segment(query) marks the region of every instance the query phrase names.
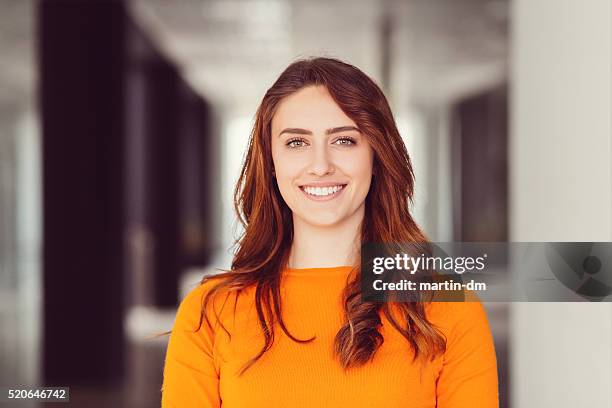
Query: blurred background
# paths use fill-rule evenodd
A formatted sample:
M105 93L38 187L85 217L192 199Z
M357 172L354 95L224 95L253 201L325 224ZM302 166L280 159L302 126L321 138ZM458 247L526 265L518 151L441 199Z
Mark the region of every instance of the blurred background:
M239 232L230 199L259 101L280 72L296 58L317 55L337 57L359 67L377 81L387 95L412 158L417 179L414 215L433 241L612 241L612 188L610 102L610 23L612 12L609 0L178 0L86 1L70 0L0 0L0 386L70 386L72 406L101 407L159 407L163 362L167 338L151 339L152 334L170 329L179 299L214 267L230 267L232 242ZM501 407L612 407L612 305L585 303L486 303L498 355Z

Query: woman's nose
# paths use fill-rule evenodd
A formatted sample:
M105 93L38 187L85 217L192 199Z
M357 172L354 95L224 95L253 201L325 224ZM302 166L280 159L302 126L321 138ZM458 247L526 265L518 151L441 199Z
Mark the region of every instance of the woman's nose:
M309 168L309 173L314 175L321 176L329 173L333 173L334 167L330 156L326 146L318 146L313 149L312 158Z

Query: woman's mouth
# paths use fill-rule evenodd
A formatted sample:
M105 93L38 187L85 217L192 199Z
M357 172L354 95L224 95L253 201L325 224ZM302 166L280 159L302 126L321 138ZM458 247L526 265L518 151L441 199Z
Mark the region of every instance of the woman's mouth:
M334 199L344 191L346 184L340 184L333 186L320 187L308 186L300 186L300 190L304 193L306 197L314 201L328 201Z

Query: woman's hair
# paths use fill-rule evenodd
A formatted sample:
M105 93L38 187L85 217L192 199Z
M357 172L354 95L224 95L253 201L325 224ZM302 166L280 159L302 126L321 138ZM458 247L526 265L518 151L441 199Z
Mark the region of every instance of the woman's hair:
M408 153L399 133L387 99L374 81L356 67L336 59L317 57L297 61L289 65L265 94L256 114L247 152L234 194L234 207L245 232L234 242L237 247L230 270L220 274L205 276L201 283L213 279L220 280L204 295L200 325L203 319L210 325L206 309L213 296L222 291L238 295L248 287L254 287L256 312L265 340L264 346L241 370L240 375L260 358L274 344L274 321L288 337L297 342L308 342L314 339L299 339L290 334L282 318L280 293L281 272L286 266L293 238L292 212L283 199L273 176L273 163L271 151L271 122L280 102L286 97L307 86L324 86L344 113L353 120L372 146L375 155L372 182L365 201L365 214L361 229L361 242L404 243L427 243L425 235L414 221L409 211L414 189L414 174ZM335 337L335 352L344 369L362 365L371 360L383 342L380 312L384 313L391 324L407 340L414 352L414 357L428 357L432 359L445 350L446 340L426 318L424 302L362 302L358 266L348 276L343 295L345 322ZM392 312L391 305L396 306L400 313L399 319ZM220 320L216 312L217 323L231 336Z

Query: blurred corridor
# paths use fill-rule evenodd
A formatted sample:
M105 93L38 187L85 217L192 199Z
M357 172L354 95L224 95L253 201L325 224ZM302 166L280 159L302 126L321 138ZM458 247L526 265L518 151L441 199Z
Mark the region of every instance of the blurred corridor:
M0 20L0 212L0 385L70 385L72 407L159 407L162 370L167 337L152 337L171 328L179 299L213 268L229 268L232 243L239 233L231 198L258 103L276 76L294 59L314 55L334 56L357 66L374 78L385 91L414 164L416 176L415 217L432 241L578 240L555 232L545 238L535 233L525 203L533 192L523 171L536 171L542 163L523 154L520 143L535 143L537 136L512 110L520 102L520 113L534 95L512 93L525 90L535 54L525 52L535 31L526 22L531 11L527 1L461 0L310 1L306 0L202 0L64 1L2 0ZM510 397L526 402L524 392L517 395L511 382L511 305L491 302L485 305L496 342L500 384L500 407L519 406ZM612 240L612 220L589 224L588 239ZM603 15L610 5L595 1L587 15ZM569 11L556 29L561 33L574 22ZM611 129L601 118L597 116L595 134ZM540 17L553 13L552 2L543 2ZM592 24L609 28L609 16ZM601 205L612 213L608 192ZM587 49L588 56L602 54L598 49ZM550 94L553 84L537 94ZM609 303L602 316L612 315Z

